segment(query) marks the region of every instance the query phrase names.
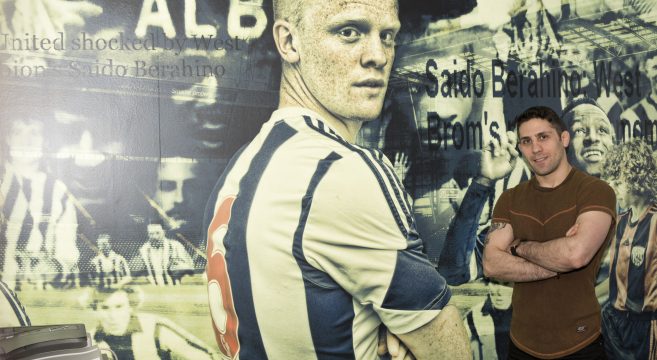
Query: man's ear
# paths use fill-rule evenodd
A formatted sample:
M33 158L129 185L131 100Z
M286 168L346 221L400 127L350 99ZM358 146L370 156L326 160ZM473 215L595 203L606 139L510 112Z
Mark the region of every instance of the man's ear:
M273 26L273 36L278 52L283 60L291 64L295 63L299 61L299 54L295 46L295 44L292 26L290 23L284 20L277 20Z
M570 140L570 135L569 131L566 130L561 133L561 140L564 146L564 148L567 148L569 146Z

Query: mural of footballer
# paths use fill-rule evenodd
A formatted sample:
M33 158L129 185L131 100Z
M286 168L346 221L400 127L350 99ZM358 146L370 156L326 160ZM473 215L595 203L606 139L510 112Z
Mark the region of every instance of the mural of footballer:
M608 155L603 168L603 178L611 184L616 193L619 206L626 210L620 213L615 237L610 250L611 263L609 289L609 303L603 309L602 320L606 351L609 358L636 359L657 359L657 323L655 319L657 288L656 263L657 259L657 163L650 154L651 147L642 139L635 139L627 143L621 144L613 148Z
M222 353L231 359L297 359L310 357L372 359L377 357L378 329L382 322L419 359L465 359L470 356L466 333L456 307L450 304L451 293L445 281L424 255L407 196L389 161L380 152L353 145L363 122L377 118L381 110L394 57L395 37L400 27L397 1L293 1L274 1L274 39L283 62L279 107L252 142L234 157L219 180L206 212L208 231L208 291L215 335Z

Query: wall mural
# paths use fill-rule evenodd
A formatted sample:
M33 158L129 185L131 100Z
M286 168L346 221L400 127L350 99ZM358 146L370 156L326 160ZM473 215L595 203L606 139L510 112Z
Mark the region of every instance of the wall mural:
M254 135L277 106L280 63L271 35L272 11L268 0L153 0L123 1L7 0L0 5L0 280L21 299L32 324L85 323L97 343L114 351L120 359L219 358L207 304L203 216L208 196L231 156ZM599 301L621 310L656 311L648 299L627 291L628 278L640 277L651 290L657 283L652 272L657 188L657 60L657 2L652 0L475 0L434 2L406 1L400 3L401 32L397 39L396 59L382 116L363 127L358 143L385 151L413 201L414 213L427 256L449 282L470 334L474 358L506 358L512 285L482 278L481 248L495 200L503 191L532 176L522 160L514 161L515 131L514 117L530 105L548 105L564 116L573 140L567 155L576 167L610 182L618 194L619 228L599 275ZM494 180L494 185L484 193L468 190L479 175Z

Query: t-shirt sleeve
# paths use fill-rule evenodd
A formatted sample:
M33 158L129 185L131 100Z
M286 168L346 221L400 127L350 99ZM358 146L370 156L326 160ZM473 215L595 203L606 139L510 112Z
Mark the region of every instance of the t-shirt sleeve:
M314 193L303 235L303 247L304 259L312 267L327 275L363 306L371 306L391 332L403 334L414 330L431 321L449 301L451 293L445 281L422 252L422 241L416 233L410 205L399 182L386 164L371 157L355 155L335 162L318 185Z
M583 183L582 187L578 193L577 198L577 216L588 211L601 211L609 214L614 222L616 221L616 198L613 189L604 181L597 179L591 179L590 181Z
M503 192L500 196L495 203L494 209L493 211L492 222L502 222L509 223L511 222L510 209L510 202L511 194L510 190L506 190L508 191Z

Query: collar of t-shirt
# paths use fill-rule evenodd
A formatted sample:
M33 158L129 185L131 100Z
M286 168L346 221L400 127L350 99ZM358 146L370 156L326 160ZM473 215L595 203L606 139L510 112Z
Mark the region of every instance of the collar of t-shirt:
M274 123L280 120L293 118L305 116L310 116L314 121L312 122L321 122L326 129L330 129L334 133L341 137L339 132L322 118L319 114L309 109L301 107L283 107L285 108L280 108L274 111L270 119L271 122Z
M548 187L544 187L540 185L535 175L531 177L530 181L533 187L538 190L546 192L550 192L559 189L571 179L577 170L573 165L569 173L563 181L558 185L552 188Z

